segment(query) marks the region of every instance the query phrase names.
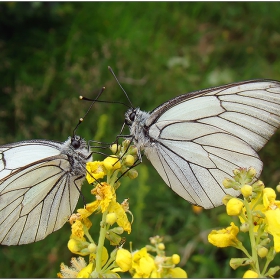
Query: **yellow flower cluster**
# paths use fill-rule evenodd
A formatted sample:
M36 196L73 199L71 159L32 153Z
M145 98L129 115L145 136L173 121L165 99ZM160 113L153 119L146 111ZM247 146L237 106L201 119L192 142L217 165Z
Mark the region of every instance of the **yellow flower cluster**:
M95 200L89 203L82 209L78 209L69 219L71 226L71 235L68 244L68 248L71 252L81 256L72 259L70 268L62 263L61 266L61 272L57 275L62 278L120 278L118 272L130 272L134 278L163 277L181 277L185 278L188 274L180 268L175 266L179 263L180 259L178 255L174 255L171 257L165 257L164 251L164 244L157 241L154 242L154 248L158 253L156 257L149 254L146 247L132 253L127 250L122 248L124 239L121 235L125 232L131 234L131 225L133 220L133 216L129 209L128 198L121 203L117 202L116 192L120 185L118 178L118 174L126 175L131 179L137 177L137 172L131 168L136 161L137 157L137 149L131 147L129 141L124 141L122 146L114 145L110 149L118 154L107 157L104 161L91 162L87 163L87 174L86 178L90 184L94 186L90 193L95 197ZM92 224L89 218L93 213L98 214L102 214L102 219L100 223L100 232L97 242L89 233ZM106 238L114 248L109 255L105 243ZM107 176L107 182L100 182L99 180ZM89 257L88 263L84 260L85 255ZM127 214L131 215L131 221L129 221ZM158 238L154 240L162 240Z
M268 265L273 259L276 253L280 251L280 201L276 200L276 194L274 190L270 188L265 188L264 184L260 181L252 182L256 173L254 168L247 169L238 169L234 170L233 180L229 179L225 179L223 183L226 188L232 188L241 192L243 199L227 196L223 199L226 205L226 211L229 216L238 216L241 224L239 229L233 222L226 229L216 230L212 230L208 237L208 241L215 246L220 247L225 247L232 246L242 251L248 258L239 258L231 259L230 265L234 270L240 266L250 265L251 269L244 274L244 278L271 277L277 272L280 267L275 267L268 269ZM251 245L252 254L249 254L247 250L237 236L240 232L244 233L248 233ZM266 263L262 270L260 267L259 258L266 258ZM273 236L274 245L270 241L269 234Z
M161 237L158 236L151 238L151 243L153 243L153 246L149 245L139 250L135 251L131 253L127 250L123 249L119 249L117 253L116 262L119 267L113 271L123 271L121 272L129 271L134 278L187 278L187 273L182 269L178 267L174 267L181 261L179 255L175 254L170 257L165 256L164 248ZM154 256L148 252L148 249L157 253L158 255Z

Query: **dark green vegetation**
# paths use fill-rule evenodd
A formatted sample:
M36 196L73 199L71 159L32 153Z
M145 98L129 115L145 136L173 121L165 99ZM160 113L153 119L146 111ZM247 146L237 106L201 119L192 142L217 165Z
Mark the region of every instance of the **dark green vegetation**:
M114 70L135 106L140 106L142 110L151 110L163 102L180 94L217 85L256 78L280 79L280 7L279 3L119 3L8 3L0 3L0 144L38 138L63 141L71 134L79 118L85 113L90 104L78 100L79 95L94 97L102 86L106 87L101 100L128 102L107 68L109 64ZM210 229L226 226L230 223L223 206L194 215L190 204L171 191L146 159L138 168L139 176L135 181L123 180L119 200L129 197L132 211L135 218L131 235L126 239L133 242L134 250L148 244L148 237L158 234L165 236L168 254L179 253L182 257L182 265L190 277L241 277L246 268L233 271L228 265L230 257L242 257L241 253L232 248L218 249L207 243L207 235ZM0 277L56 277L61 262L70 263L71 253L66 249L71 227L67 223L62 229L50 235L44 240L34 244L12 247L0 246ZM79 127L78 132L83 138L112 142L122 126L125 106L100 103L95 105L83 124ZM267 186L274 187L280 180L279 131L259 154L265 162L262 178ZM85 185L82 192L88 197L89 189ZM97 237L99 220L95 220L97 232L92 235Z

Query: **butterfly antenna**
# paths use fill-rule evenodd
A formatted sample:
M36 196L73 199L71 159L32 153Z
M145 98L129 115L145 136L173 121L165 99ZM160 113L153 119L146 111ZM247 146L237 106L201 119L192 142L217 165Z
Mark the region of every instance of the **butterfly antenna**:
M117 78L115 74L110 66L108 66L109 71L111 72L118 84L124 93L126 97L129 102L131 107L134 108L131 101L128 96L124 89Z
M94 104L98 99L101 95L105 89L105 87L102 87L102 88L95 99L91 100L92 102L90 106L85 114L83 118L80 118L78 123L74 129L73 132L73 137L75 134L77 129L89 112ZM81 99L84 99L83 96L78 97Z

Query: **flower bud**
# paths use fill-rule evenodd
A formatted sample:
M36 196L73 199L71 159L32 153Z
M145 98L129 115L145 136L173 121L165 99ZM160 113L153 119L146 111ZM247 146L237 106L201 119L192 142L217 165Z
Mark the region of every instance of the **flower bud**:
M176 265L177 264L180 262L180 256L177 254L173 254L172 257L172 263Z
M241 172L240 169L237 168L233 170L233 173L235 176L239 176Z
M110 150L114 153L112 154L116 154L120 149L120 145L116 144L112 144L114 145L111 145Z
M274 275L278 270L279 272L280 267L278 266L274 267L272 267L268 270L266 274L265 274L267 278L270 276L270 278L275 278L271 276L275 276Z
M127 139L123 141L122 144L123 148L126 150L131 143L131 141Z
M124 231L125 230L121 227L114 227L116 228L112 228L111 231L117 234L122 234Z
M223 185L226 189L231 188L232 188L233 180L229 179L230 178L225 178L222 183Z
M114 245L115 246L119 245L120 241L121 243L122 238L117 234L110 230L109 229L106 233L106 238L110 241L110 245Z
M248 170L248 173L247 173L249 177L253 178L253 176L254 178L256 174L256 170L252 167L251 166Z
M260 243L260 245L264 246L269 244L271 241L271 239L270 238L267 238L263 239Z
M138 173L135 169L131 169L126 173L128 173L128 177L131 179L134 179L138 177Z
M233 198L231 195L225 195L222 200L223 204L226 205L227 205L228 201Z
M233 268L234 270L241 266L245 266L251 264L252 262L253 261L247 258L231 258L230 261L230 263L229 263L232 269Z
M112 225L116 222L117 218L117 217L116 213L108 213L106 216L106 223L110 225Z
M231 198L233 199L230 199L226 205L226 210L228 215L233 216L239 215L241 212L244 204L243 203L243 202L236 198Z
M95 253L97 248L97 246L93 243L91 243L88 245L88 249L90 253Z
M268 252L268 249L266 247L260 246L262 247L258 248L257 252L259 257L263 258L267 256Z
M138 155L138 151L137 147L134 146L133 145L129 151L130 154L133 155Z
M135 161L133 156L131 155L127 155L125 158L125 164L128 166L132 166L133 165Z
M164 250L165 248L165 247L164 243L159 243L158 246L159 251L160 250Z
M253 190L252 186L248 185L246 185L246 184L242 186L240 190L242 194L245 198L250 197L248 196L252 195L252 188Z
M242 223L240 227L240 231L244 232L248 232L249 230L249 224L247 223Z
M280 192L280 185L279 183L276 187L277 192Z
M265 187L263 182L259 180L257 181L252 185L253 189L253 192L259 192L263 191L264 187Z

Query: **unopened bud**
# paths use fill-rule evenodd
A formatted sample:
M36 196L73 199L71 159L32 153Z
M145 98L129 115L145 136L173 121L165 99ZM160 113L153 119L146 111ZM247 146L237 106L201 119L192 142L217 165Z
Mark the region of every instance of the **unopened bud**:
M248 196L252 195L252 188L253 190L252 186L246 184L242 186L240 190L242 194L245 198L250 197Z
M261 247L259 248L258 248L257 252L259 257L263 258L267 256L268 252L268 249L265 247Z
M126 173L128 173L128 177L131 179L134 179L138 177L138 173L135 169L131 169Z
M125 158L125 164L128 166L132 166L133 165L135 161L133 156L131 155L127 155Z
M159 251L160 250L164 250L165 248L165 247L164 243L159 243L158 246Z
M248 232L249 230L249 224L247 223L243 223L242 225L241 223L240 230L240 231L244 232Z
M113 154L116 154L120 149L120 145L117 144L113 144L110 148Z

